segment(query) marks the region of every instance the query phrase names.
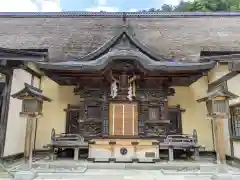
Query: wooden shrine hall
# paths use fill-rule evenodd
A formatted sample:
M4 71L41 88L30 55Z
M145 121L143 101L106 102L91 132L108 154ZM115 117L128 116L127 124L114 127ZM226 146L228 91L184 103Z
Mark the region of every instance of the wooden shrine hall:
M124 24L116 35L109 40L97 50L82 57L77 56L67 52L64 57L64 62L38 62L37 65L45 74L56 82L61 85L75 85L74 94L79 96L79 105L73 105L69 104L67 109L66 134L76 134L80 135L89 142L89 159L98 159L103 160L106 155L107 162L111 158L106 149L111 148L103 146L106 142L116 144L120 154L127 153L128 149L133 152L131 145L135 143L143 146L147 144L146 148L151 152L158 154L159 148L159 141L167 137L167 135L179 135L182 133L181 120L181 114L184 110L179 107L170 107L168 104L168 96L174 96L175 92L173 86L188 86L200 78L215 66L215 62L206 60L198 63L183 62L165 58L157 55L149 48L145 46L135 37L134 32L126 23L123 18ZM149 154L150 159L154 159L155 155ZM120 158L120 162L125 160ZM187 138L186 140L193 142Z
M45 73L49 77L61 85L75 85L74 93L79 96L79 106L69 106L66 110L68 113L68 120L66 130L67 133L81 133L85 138L102 137L116 137L120 138L133 137L137 137L141 138L148 137L156 138L160 135L181 133L181 126L179 122L175 120L179 118L177 113L170 113L174 112L174 108L168 107L168 96L174 96L174 88L171 86L188 86L197 80L214 67L215 63L210 61L195 63L178 62L160 57L142 44L134 37L133 32L129 32L127 28L124 27L119 34L114 37L96 51L89 54L83 57L78 57L67 54L64 62L39 62L38 65Z
M92 161L141 162L154 162L159 160L161 156L167 154L169 160L186 154L195 158L199 155L200 147L209 152L216 151L214 131L214 124L207 118L208 110L206 103L200 103L196 100L204 98L211 92L222 85L219 79L220 75L230 73L229 66L233 62L234 56L238 56L240 50L232 51L235 39L227 43L228 38L219 33L219 29L225 29L224 33L233 36L232 31L228 28L237 25L238 17L224 18L216 13L214 18L207 15L173 13L174 17L160 13L81 13L62 12L58 13L34 14L28 13L8 19L8 14L0 15L0 19L9 30L2 29L7 37L16 37L15 27L20 28L22 38L15 42L6 41L0 45L0 66L12 73L12 82L11 96L21 90L25 83L31 87L38 88L41 93L53 101L43 103L42 112L42 117L38 119L35 128L35 139L34 150L42 151L47 149L51 151L51 157L68 157L73 156L76 161L81 156L82 149L87 152L87 158ZM0 150L6 156L23 151L24 147L10 143L15 138L24 143L24 125L20 131L12 132L11 130L19 113L16 115L9 112L10 123L6 140L6 146L0 144ZM21 106L19 100L9 97L12 110L17 108L20 112ZM209 20L216 28L205 27ZM210 39L206 33L206 29L213 32ZM17 20L21 20L22 26L16 26ZM227 20L231 25L224 24ZM200 29L196 36L196 29ZM182 27L177 31L177 27ZM24 27L29 31L25 31Z

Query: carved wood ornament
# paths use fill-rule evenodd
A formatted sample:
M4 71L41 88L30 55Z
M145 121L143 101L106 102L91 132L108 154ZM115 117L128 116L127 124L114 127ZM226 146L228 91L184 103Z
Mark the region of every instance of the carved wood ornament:
M168 81L155 81L155 83L147 83L149 78L137 70L133 70L134 67L128 62L121 61L120 63L116 61L116 65L112 64L110 70L106 72L101 86L90 87L91 83L86 88L79 86L75 91L76 94L80 95L81 99L78 111L79 116L76 124L75 130L78 128L77 132L86 137L90 137L109 136L109 127L111 126L112 120L109 123L109 103L126 103L127 108L129 103L135 103L137 106L137 116L133 116L138 118L137 122L138 126L138 136L157 137L162 134L167 134L170 126L170 121L168 115L168 106L167 97L174 94L174 89L168 86ZM130 114L125 114L126 117L131 116ZM117 64L121 64L121 66L117 66ZM116 113L116 117L120 117Z

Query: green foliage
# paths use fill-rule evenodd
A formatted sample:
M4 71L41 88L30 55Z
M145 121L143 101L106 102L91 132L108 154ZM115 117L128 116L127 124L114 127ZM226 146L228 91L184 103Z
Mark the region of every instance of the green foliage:
M158 9L152 8L148 10L143 10L140 12L147 12L145 11L152 12L160 12L158 11L167 12L174 12L172 11L181 12L196 12L196 11L200 12L204 12L208 11L213 12L223 11L227 12L232 11L240 11L240 0L202 0L184 1L182 0L178 5L174 7L170 5L166 4L162 5L161 9Z

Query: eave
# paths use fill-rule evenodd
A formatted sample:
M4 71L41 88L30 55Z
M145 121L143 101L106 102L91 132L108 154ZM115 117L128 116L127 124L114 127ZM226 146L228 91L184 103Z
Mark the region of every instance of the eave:
M188 62L158 61L153 60L147 56L143 54L138 52L138 51L117 50L115 51L109 52L106 54L97 59L89 61L78 61L56 62L39 62L37 63L38 67L42 69L63 70L69 70L83 72L87 73L90 72L96 72L103 71L105 67L106 68L108 64L113 62L116 60L130 60L134 62L135 61L140 64L146 69L150 71L160 72L179 71L183 71L187 70L192 71L207 71L213 68L215 68L214 67L216 63L212 61L208 62L192 63Z
M9 61L26 61L33 62L46 61L46 60L48 57L48 51L46 50L42 50L42 49L38 51L38 49L19 49L1 48L0 46L0 60Z
M222 55L206 56L204 56L200 57L200 62L217 61L215 62L224 63L231 63L235 61L239 61L240 55L240 53L234 54L234 51L232 54Z
M77 70L73 71L63 70L48 70L44 69L44 74L54 81L60 85L79 85L79 82L80 83L82 87L89 87L93 88L100 87L104 87L109 86L109 82L107 73L106 75L102 74L102 72L92 72L86 73L77 71ZM138 84L145 84L149 84L149 87L153 86L156 88L160 87L161 84L166 82L172 86L189 86L203 76L204 76L205 73L194 71L177 71L173 72L149 72L149 74L143 75L144 74L138 75L136 75L140 78ZM117 75L121 75L119 74L114 74Z

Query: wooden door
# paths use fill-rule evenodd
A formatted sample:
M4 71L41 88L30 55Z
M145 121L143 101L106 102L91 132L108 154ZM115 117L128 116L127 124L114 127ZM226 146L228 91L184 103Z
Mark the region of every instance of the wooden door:
M182 132L182 127L181 114L181 110L179 109L174 109L176 108L171 109L170 107L168 114L169 120L170 120L169 131L170 134L181 134Z
M138 108L137 103L111 103L109 109L109 132L110 136L117 136L121 135L126 136L134 136L138 135Z
M81 108L82 109L80 105L67 105L69 106L65 109L66 115L66 120L65 133L76 134L80 133L79 124L80 115L84 113L81 112Z

